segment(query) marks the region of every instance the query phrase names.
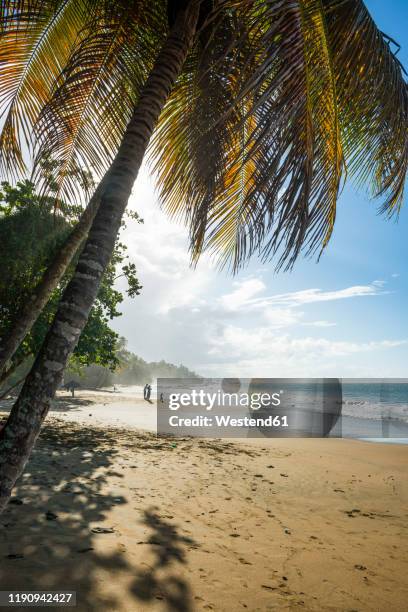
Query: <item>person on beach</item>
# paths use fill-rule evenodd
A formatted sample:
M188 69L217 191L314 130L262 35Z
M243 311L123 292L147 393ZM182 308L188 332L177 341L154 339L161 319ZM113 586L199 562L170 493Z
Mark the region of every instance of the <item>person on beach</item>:
M148 384L147 387L146 393L146 397L147 401L150 401L151 393L151 389L152 389L150 384Z
M71 392L71 396L74 397L75 397L75 389L76 389L80 387L80 384L75 381L71 381L67 383L62 387L65 389L69 392Z
M146 401L147 398L147 394L148 384L146 383L143 390L143 396Z

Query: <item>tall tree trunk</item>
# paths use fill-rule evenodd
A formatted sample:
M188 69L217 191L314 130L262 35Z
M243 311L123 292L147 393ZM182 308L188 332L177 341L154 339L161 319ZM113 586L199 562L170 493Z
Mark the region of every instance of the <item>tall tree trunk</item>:
M1 400L7 397L8 394L25 380L26 376L24 376L19 379L5 391L0 394L0 400Z
M23 340L29 332L49 300L52 292L58 285L79 248L86 237L94 219L99 203L102 186L102 182L96 190L77 224L67 238L65 242L46 271L43 277L24 306L21 312L17 314L13 325L6 335L0 338L0 380L6 369L7 364L13 356Z
M161 111L180 72L187 54L193 42L199 11L199 3L193 0L184 11L180 12L144 87L139 101L127 128L120 147L106 178L99 207L73 276L61 299L59 308L39 354L27 378L19 397L13 407L6 425L0 435L0 511L5 507L16 480L23 470L40 431L42 423L48 412L50 404L61 381L67 361L76 345L98 291L102 275L110 259L125 208L147 148L149 140Z
M13 363L10 366L7 370L3 370L0 375L0 388L6 380L12 375L23 362L26 357L27 356L23 356Z

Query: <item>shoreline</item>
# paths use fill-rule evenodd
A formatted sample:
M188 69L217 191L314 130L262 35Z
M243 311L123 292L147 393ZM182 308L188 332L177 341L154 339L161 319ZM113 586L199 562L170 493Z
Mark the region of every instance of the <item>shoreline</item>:
M58 391L57 396L49 412L51 416L60 416L65 419L86 424L104 425L117 427L122 426L132 429L156 433L157 429L156 408L156 400L153 395L150 404L142 399L143 390L141 386L134 386L128 387L122 386L116 392L105 389L79 389L73 399L68 392ZM326 439L356 440L365 441L371 444L408 445L408 424L400 420L392 420L391 425L401 426L401 434L397 436L382 437L380 431L381 423L378 419L372 418L364 419L349 415L343 415L343 433L341 437L334 435ZM248 441L252 439L269 440L281 439L277 436L269 438L255 435L253 430L250 437L242 436L236 437L232 435L208 436L197 434L200 438L220 438L228 440ZM1 400L0 405L0 419L2 411L4 419L14 400ZM289 436L285 439L295 439ZM199 427L195 428L196 433Z

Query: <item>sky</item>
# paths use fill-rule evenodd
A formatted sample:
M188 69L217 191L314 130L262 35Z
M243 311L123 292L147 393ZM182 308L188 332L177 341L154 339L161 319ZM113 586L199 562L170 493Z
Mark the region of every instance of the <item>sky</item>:
M144 218L143 225L129 219L121 238L127 245L131 260L135 262L143 289L141 295L133 299L126 297L121 309L123 315L112 326L128 340L128 349L149 361L164 360L177 364L182 363L204 376L271 377L408 377L408 330L407 321L408 275L405 264L408 253L408 209L404 206L397 222L378 215L376 202L370 201L366 193L348 184L341 195L333 238L319 261L300 259L292 272L275 273L273 263L264 264L255 258L235 277L219 272L205 255L194 270L189 265L187 230L171 221L160 209L148 169L144 167L134 187L129 206ZM400 60L408 67L408 2L404 0L367 0L367 5L379 27L401 44ZM119 289L124 289L123 280L118 280Z

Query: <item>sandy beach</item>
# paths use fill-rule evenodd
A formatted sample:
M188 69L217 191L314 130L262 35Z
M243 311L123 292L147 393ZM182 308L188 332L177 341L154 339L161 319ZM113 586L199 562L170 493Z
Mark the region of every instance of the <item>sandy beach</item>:
M281 610L340 611L406 611L408 595L408 560L407 553L408 485L406 475L408 446L377 444L348 440L289 439L241 441L157 438L150 430L155 426L155 408L132 394L80 390L74 399L63 392L49 416L32 457L8 507L0 520L0 581L2 589L77 590L77 610L189 612L212 610L223 612ZM10 402L3 402L4 416Z

